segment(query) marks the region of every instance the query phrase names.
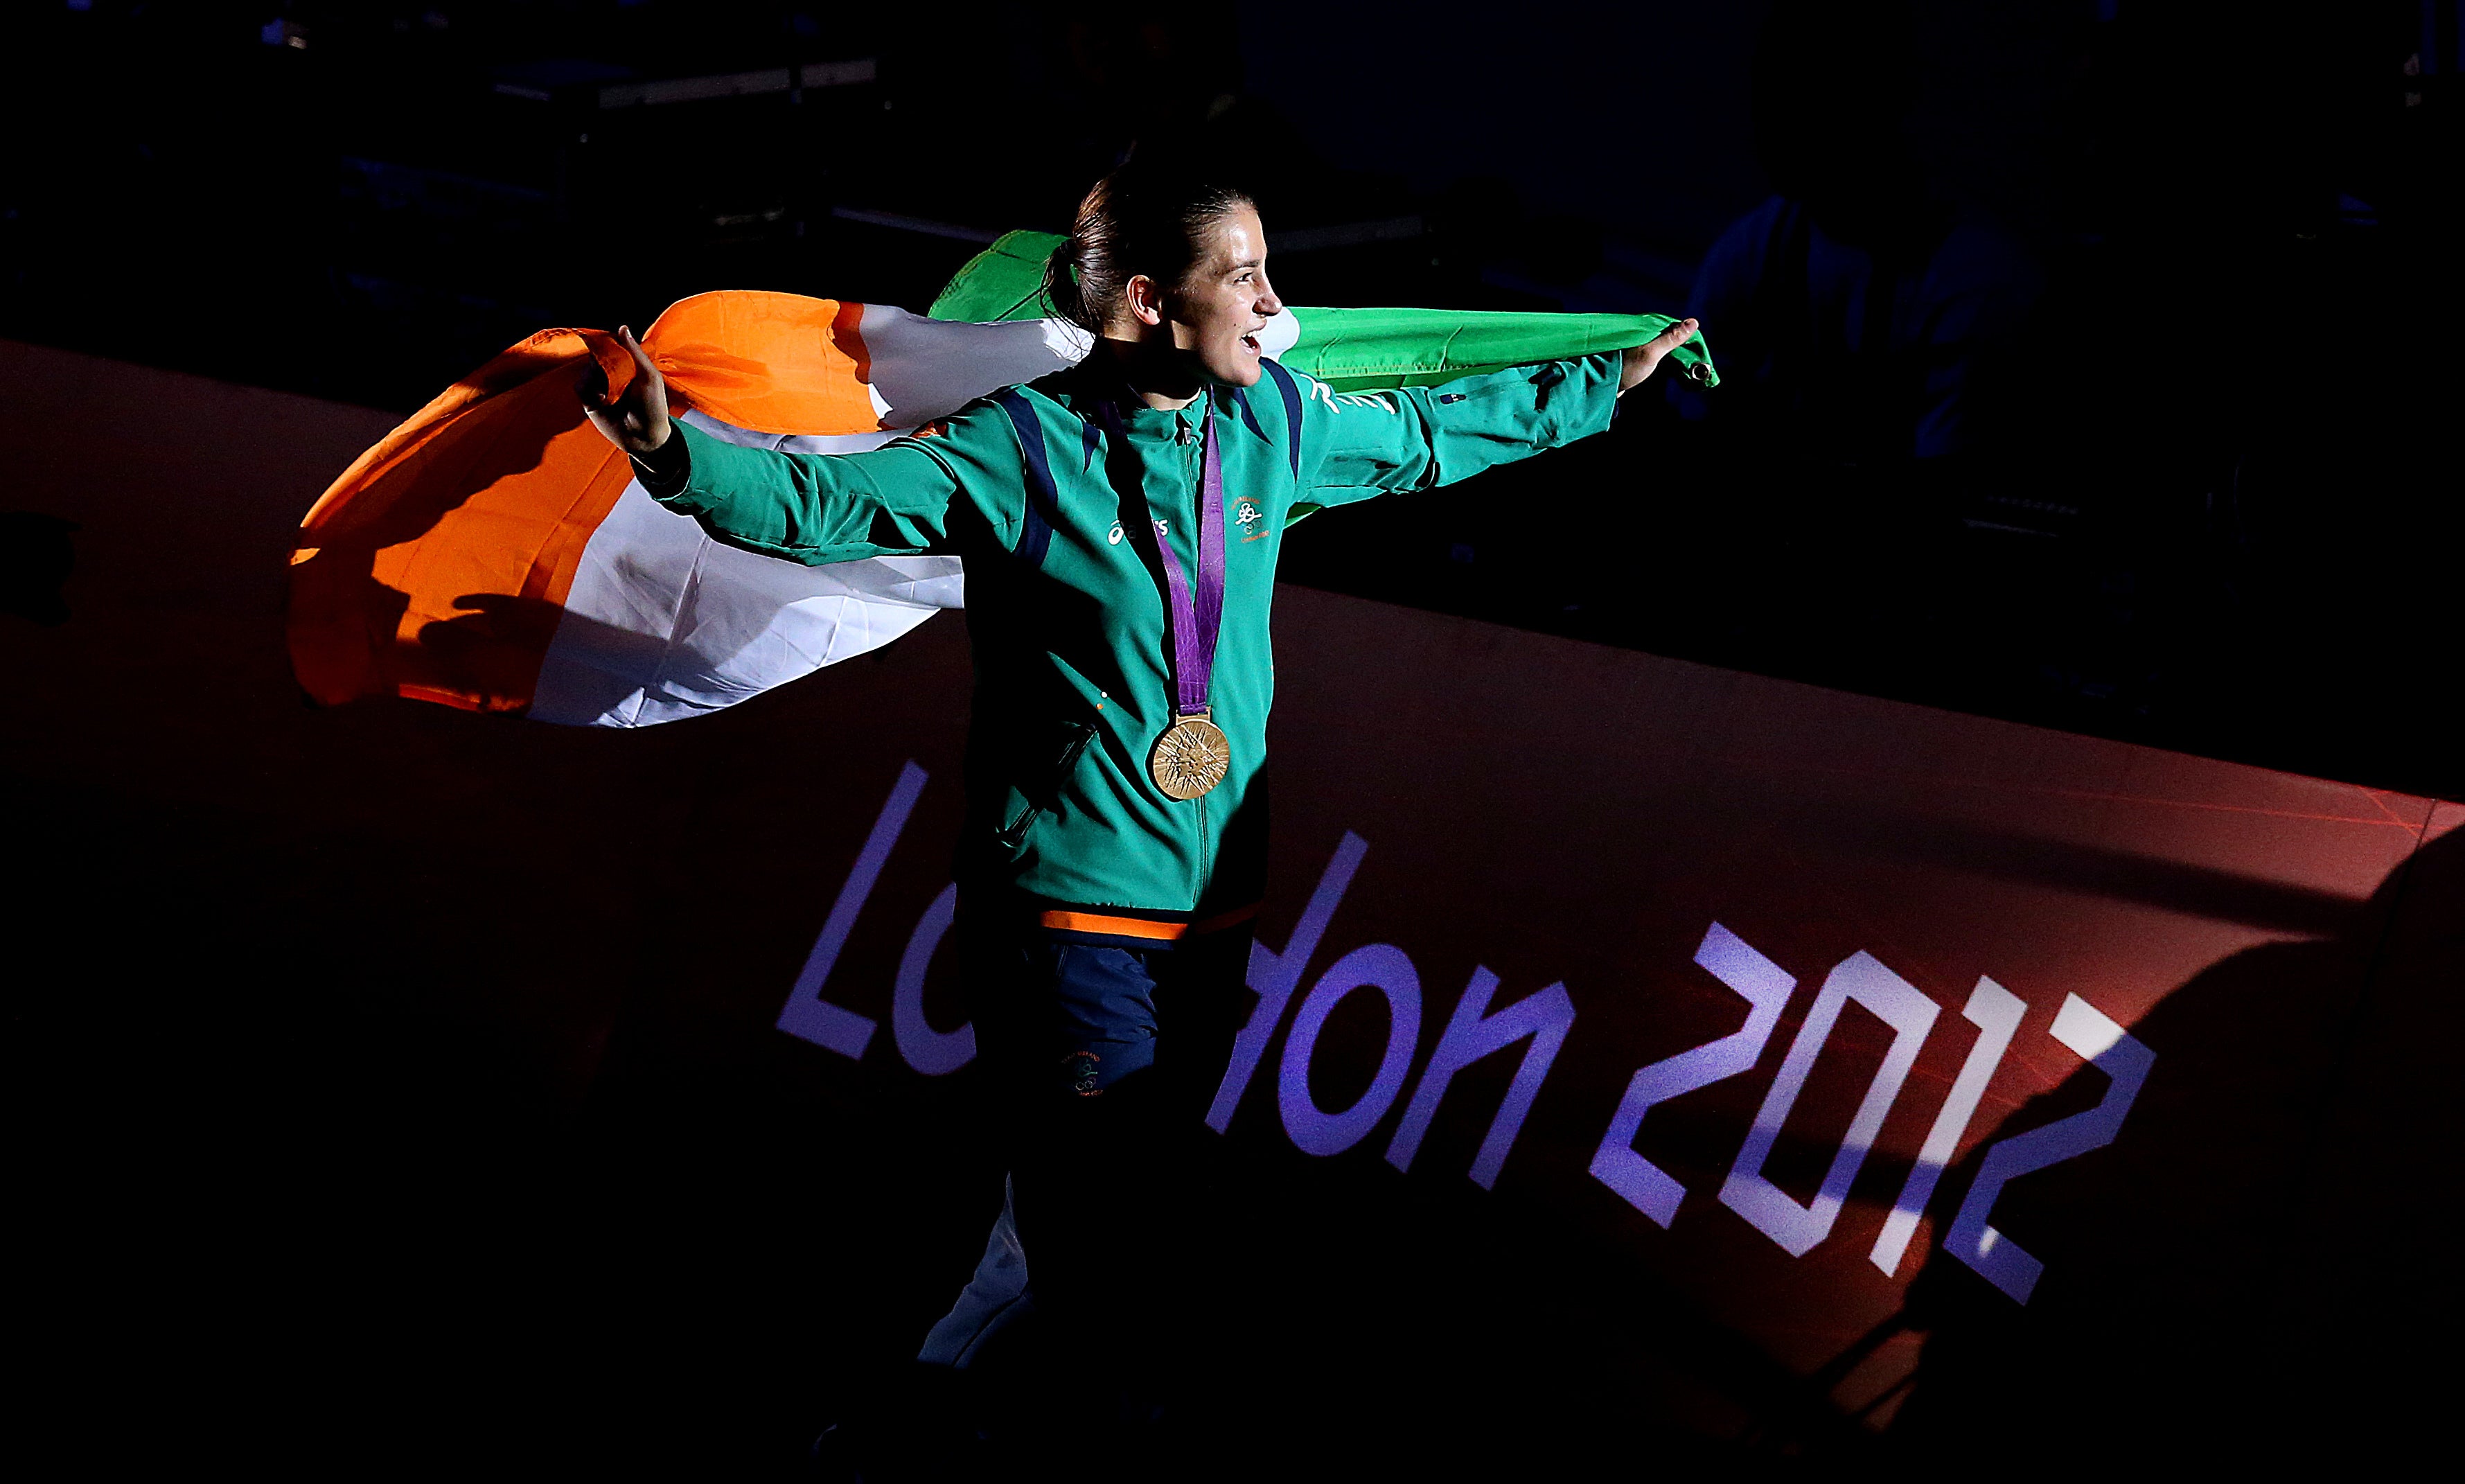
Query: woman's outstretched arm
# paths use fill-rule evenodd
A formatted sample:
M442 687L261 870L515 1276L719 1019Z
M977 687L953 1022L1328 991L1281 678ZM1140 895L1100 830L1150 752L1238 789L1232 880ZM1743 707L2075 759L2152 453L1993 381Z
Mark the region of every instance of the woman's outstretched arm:
M632 458L643 488L667 507L693 517L716 539L744 549L811 565L880 556L912 555L950 546L953 511L972 505L1001 539L1019 520L1014 436L998 413L960 413L936 438L900 437L868 453L820 455L740 446L715 438L669 415L663 380L652 359L627 328L616 336L635 362L635 377L612 398L594 366L578 390L592 424Z
M1342 393L1305 377L1299 499L1313 505L1340 505L1386 493L1432 488L1606 430L1619 395L1651 376L1669 353L1694 336L1696 322L1680 321L1645 344L1569 360L1521 365L1432 387Z

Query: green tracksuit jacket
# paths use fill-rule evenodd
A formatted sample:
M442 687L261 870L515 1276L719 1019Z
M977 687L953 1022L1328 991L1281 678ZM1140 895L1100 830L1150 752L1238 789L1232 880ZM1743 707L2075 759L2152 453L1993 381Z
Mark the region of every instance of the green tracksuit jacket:
M1146 759L1175 710L1163 574L1130 534L1137 507L1115 487L1136 477L1187 574L1193 577L1205 401L1180 412L1152 410L1129 394L1104 358L973 403L937 427L861 454L811 455L734 446L677 424L688 463L682 482L653 493L727 543L810 565L936 551L963 556L975 679L960 880L974 900L1005 889L1026 903L1159 922L1202 921L1255 904L1264 884L1266 727L1275 686L1269 624L1277 556L1288 521L1314 508L1441 485L1608 428L1622 361L1611 352L1398 390L1343 393L1271 363L1255 387L1211 390L1225 481L1225 600L1209 701L1232 748L1230 776L1199 800L1170 801L1151 782ZM1104 398L1119 405L1129 448L1113 448L1100 410Z

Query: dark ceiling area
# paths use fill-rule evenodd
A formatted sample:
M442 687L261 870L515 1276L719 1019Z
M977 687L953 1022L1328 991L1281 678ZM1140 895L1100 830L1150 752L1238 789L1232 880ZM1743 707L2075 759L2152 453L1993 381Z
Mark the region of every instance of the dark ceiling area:
M928 17L795 2L438 0L435 5L49 3L8 11L10 162L0 182L0 335L405 412L543 325L641 325L686 293L746 286L923 308L949 274L1003 229L1062 227L1085 185L1132 148L1205 152L1255 187L1290 303L1699 313L1725 385L1710 396L1632 399L1610 436L1412 501L1384 501L1315 522L1286 559L1286 579L1688 659L2337 778L2456 797L2465 776L2439 703L2454 663L2459 240L2454 0L2257 5L2179 0L1681 8L1576 4L1503 25L1489 8L1437 7L1387 17L1265 3L1218 17L1114 5L940 6Z

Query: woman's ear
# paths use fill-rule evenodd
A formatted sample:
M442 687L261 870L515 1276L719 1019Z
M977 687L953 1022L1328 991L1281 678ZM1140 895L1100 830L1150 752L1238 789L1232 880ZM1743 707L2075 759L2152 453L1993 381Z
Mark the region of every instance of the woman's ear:
M1128 311L1142 325L1152 327L1162 324L1165 318L1162 291L1152 278L1144 275L1134 275L1123 285L1123 302Z

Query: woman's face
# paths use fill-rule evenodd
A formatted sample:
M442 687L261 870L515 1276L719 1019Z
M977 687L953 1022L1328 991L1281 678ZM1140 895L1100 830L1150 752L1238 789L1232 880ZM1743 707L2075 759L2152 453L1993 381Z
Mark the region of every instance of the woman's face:
M1268 282L1263 233L1256 211L1246 204L1227 213L1210 230L1205 251L1165 306L1176 347L1196 362L1212 381L1241 387L1254 386L1261 376L1259 332L1283 307Z

